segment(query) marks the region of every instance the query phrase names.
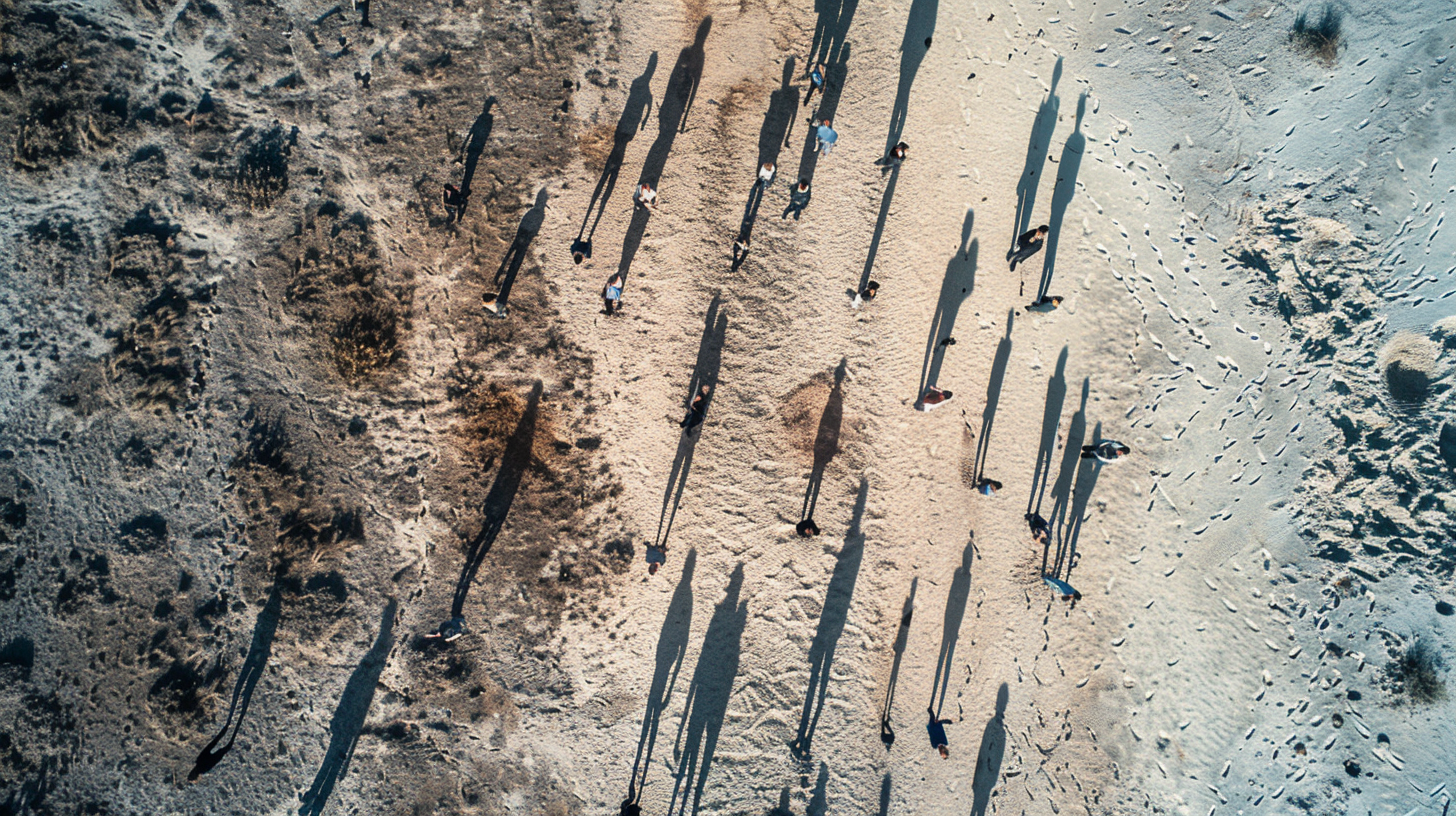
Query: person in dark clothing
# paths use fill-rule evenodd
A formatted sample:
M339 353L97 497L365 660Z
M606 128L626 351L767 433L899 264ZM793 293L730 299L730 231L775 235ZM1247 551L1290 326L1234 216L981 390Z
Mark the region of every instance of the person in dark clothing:
M1050 530L1049 523L1037 513L1026 513L1025 518L1029 525L1033 539L1038 544L1045 545L1049 538Z
M355 0L354 5L356 10L360 12L361 16L360 25L367 28L373 27L369 17L371 0Z
M854 295L851 306L856 309L876 298L879 287L878 282L872 280L867 283L866 287Z
M693 398L687 414L679 424L688 433L704 421L708 398L711 386L703 385L698 393Z
M786 218L792 213L796 221L800 219L800 215L811 199L810 183L807 178L801 178L791 192L790 201L781 218Z
M942 758L949 758L948 741L945 730L944 725L954 723L949 719L940 719L932 708L928 708L929 720L927 724L927 730L931 744L939 753Z
M436 631L423 636L427 640L440 640L445 643L449 643L460 638L465 633L465 620L463 616L455 616L440 625Z
M606 314L610 315L621 309L620 302L622 296L624 280L620 274L614 274L609 280L603 292L604 310Z
M453 184L445 184L443 192L443 202L449 216L449 221L457 221L462 218L467 204L468 194Z
M1026 311L1030 312L1034 311L1043 312L1047 312L1057 309L1064 300L1062 296L1043 296L1035 302L1025 307Z
M992 479L983 477L977 483L976 490L984 495L991 496L996 494L1003 486L999 481Z
M592 255L592 243L590 239L585 240L578 238L571 244L571 252L574 264L579 265L585 260L590 259Z
M665 563L667 550L666 546L660 545L655 543L646 545L645 559L648 565L649 575L655 575L661 565Z
M946 347L952 346L957 343L956 339L952 336L946 336L937 346Z
M1117 441L1105 440L1096 445L1082 445L1081 459L1095 458L1102 463L1110 463L1118 460L1130 453L1130 448L1126 445Z
M900 141L892 148L886 157L876 162L882 165L885 171L898 167L902 164L907 155L908 149L908 145L905 141Z
M814 521L810 518L805 518L796 525L796 531L799 536L807 538L820 535L820 529Z
M1026 232L1018 238L1016 248L1009 252L1007 257L1010 264L1010 268L1013 272L1018 264L1025 261L1043 248L1049 229L1048 225L1042 225L1033 230Z

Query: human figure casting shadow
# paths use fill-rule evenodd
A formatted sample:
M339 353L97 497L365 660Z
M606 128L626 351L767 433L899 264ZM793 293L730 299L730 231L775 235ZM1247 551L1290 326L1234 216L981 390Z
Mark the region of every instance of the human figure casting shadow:
M715 608L706 630L699 658L687 694L674 752L675 782L668 813L696 814L712 763L739 664L742 633L748 616L747 603L738 601L744 579L743 564L739 563L732 573L723 599Z
M813 451L814 459L801 512L801 521L813 518L825 471L830 462L838 454L843 413L843 397L842 384L847 372L847 360L843 358L834 371L834 384L829 395L817 430Z
M1089 502L1102 465L1095 458L1079 459L1078 471L1070 509L1065 523L1059 528L1058 557L1052 577L1070 582L1072 571L1076 561L1076 547ZM1101 422L1094 427L1092 435L1093 443L1101 441ZM1081 448L1077 448L1079 457Z
M457 583L451 613L454 618L463 617L464 604L476 574L502 528L523 478L531 463L539 404L543 389L542 383L538 380L533 387L518 423L501 456L497 475L483 503L481 530L467 548L466 562Z
M1050 141L1055 129L1059 111L1060 100L1056 92L1062 72L1062 58L1058 57L1054 67L1050 89L1041 103L1036 116L1028 144L1024 169L1017 186L1017 205L1013 231L1007 257L1008 261L1017 249L1017 237L1029 230L1039 183L1049 153Z
M537 194L534 204L523 216L516 233L495 275L494 282L499 284L499 290L494 299L494 312L505 314L511 289L522 264L527 255L530 245L540 230L544 221L546 205L550 195L544 186Z
M988 384L986 400L973 469L974 479L978 484L986 478L985 471L989 450L989 443L1011 350L1012 344L1011 338L1015 314L1014 310L1008 312L1005 334L998 344Z
M472 125L466 139L463 149L464 170L460 187L460 203L457 216L463 215L477 166L493 127L494 117L490 110L497 102L495 95L485 99L482 111Z
M1069 352L1068 347L1064 346L1059 356L1054 374L1049 378L1044 408L1043 426L1027 508L1027 514L1039 514L1051 472L1052 461L1062 409L1066 392L1065 370Z
M655 671L649 693L627 797L623 804L624 813L628 804L640 802L642 796L661 717L669 702L686 652L693 609L692 577L695 569L696 551L692 548L684 559L682 576L670 602L657 645Z
M942 639L934 677L930 702L935 718L939 718L948 686L953 663L955 649L971 586L971 570L974 553L974 533L963 551L962 562L953 575L944 613Z
M660 190L660 179L678 133L685 129L686 118L696 93L703 69L704 47L712 22L711 16L706 16L700 23L694 43L681 51L672 71L662 103L658 107L658 132L648 151L637 185L649 184L654 190ZM631 266L646 231L651 212L650 208L637 206L625 235L617 273L621 278L621 286L625 289Z
M783 69L782 85L771 94L769 105L759 133L757 168L769 162L777 164L781 151L791 130L800 99L798 86L792 83L795 61L793 57L787 57Z
M330 724L330 742L323 762L308 792L303 795L299 816L320 816L335 785L345 776L370 707L375 690L393 645L393 629L398 603L391 598L384 610L378 635L373 645L348 679Z
M818 17L810 51L806 60L806 71L819 63L832 64L841 59L843 50L847 48L846 38L860 0L816 0L815 6Z
M686 411L696 412L697 426L685 428L680 440L665 492L655 543L659 546L666 546L677 510L680 505L700 432L694 427L700 427L716 395L719 370L727 326L727 317L721 308L721 296L715 294L707 310L698 354L687 397ZM704 395L694 410L693 401L700 395Z
M813 739L826 699L836 647L845 627L849 608L863 556L865 539L861 527L869 487L867 478L861 477L850 525L830 579L815 636L809 652L810 676L797 736L791 746L793 755L802 761L811 757Z
M899 672L904 652L908 643L908 637L914 609L914 601L918 583L918 576L912 579L909 592L903 606L896 638L893 645L894 659L880 718L881 738L887 750L891 749L896 737L891 723L894 697L897 686Z
M649 58L644 72L631 83L624 108L615 129L613 145L592 196L577 239L590 243L614 189L616 181L625 160L625 155L628 145L647 122L652 108L652 97L650 84L657 65L658 55L654 50ZM593 210L597 215L592 218Z
M894 165L889 172L889 177L882 195L881 204L866 259L858 285L855 291L860 292L864 291L870 282L879 247L883 237L888 215L896 188L900 169L900 165Z
M202 750L188 776L189 781L194 781L217 765L230 751L241 728L255 688L262 675L271 654L271 647L281 615L282 603L281 581L276 576L268 597L257 616L251 644L236 682L228 714L220 731Z
M1047 520L1050 531L1044 546L1042 574L1056 577L1060 573L1065 554L1059 543L1053 560L1048 557L1054 540L1060 542L1066 539L1063 530L1071 500L1075 476L1080 463L1080 450L1085 434L1085 414L1090 392L1090 378L1084 378L1079 407L1070 420L1057 479L1051 490L1053 505Z
M881 785L880 798L880 806L877 816L889 816L889 811L892 789L892 776L890 772L886 772L883 776Z
M961 241L955 253L948 262L927 343L920 384L917 394L924 394L929 386L937 384L945 353L954 340L952 335L959 309L974 289L978 252L978 241L970 238L974 222L974 210L968 209L964 220Z
M829 770L826 763L821 761L814 789L805 810L805 816L828 816L827 788L829 779Z
M984 730L979 750L973 784L973 804L970 816L985 816L992 792L1000 776L1000 770L1005 749L1006 733L1004 717L1009 695L1007 683L1002 683L998 690L995 714L988 722Z
M1076 180L1085 148L1086 138L1080 130L1085 113L1087 95L1085 91L1079 96L1074 131L1068 138L1061 154L1056 185L1053 191L1048 224L1050 230L1045 244L1043 270L1035 302L1041 302L1048 294L1053 277L1060 234L1067 210L1076 190Z
M735 238L732 270L736 272L747 258L751 244L752 233L764 195L765 185L762 180L758 180L753 185L746 203L737 238Z
M930 46L935 27L938 10L938 0L912 0L901 48L901 61L898 90L893 105L890 125L885 150L886 155L901 139L908 110L910 92L920 65Z
M847 75L847 63L851 52L847 42L839 51L839 59L828 64L824 86L817 109L810 118L811 122L816 124L825 120L833 121ZM812 181L819 157L816 127L810 126L807 131L798 171L796 178Z

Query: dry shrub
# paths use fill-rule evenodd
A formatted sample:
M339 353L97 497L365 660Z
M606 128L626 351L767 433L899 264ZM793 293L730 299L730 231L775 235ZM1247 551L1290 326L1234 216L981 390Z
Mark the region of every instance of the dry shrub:
M112 379L129 387L133 401L144 409L175 409L186 401L193 375L192 368L183 351L187 335L185 324L190 306L189 298L176 286L169 284L154 298L145 304L129 324L116 338L110 363Z
M1326 3L1315 16L1306 11L1299 12L1289 33L1289 40L1297 49L1328 63L1332 63L1336 60L1342 39L1343 12L1332 3Z
M267 208L287 191L289 184L289 159L292 149L297 143L298 129L294 127L286 133L280 123L275 123L271 128L252 138L243 148L233 181L235 189L252 208Z
M1414 405L1424 402L1430 395L1432 382L1439 377L1439 347L1431 340L1411 332L1400 332L1381 350L1379 364L1391 396L1399 403Z
M1424 640L1416 639L1404 647L1385 668L1385 675L1396 695L1403 695L1410 703L1433 703L1446 698L1446 686L1440 674L1444 668L1444 659Z
M586 129L578 135L577 144L578 151L588 172L595 175L603 172L614 143L615 131L615 123L602 122Z
M356 308L336 326L333 337L334 361L341 375L352 381L360 380L377 370L391 365L399 358L399 317L394 305L387 303L369 303Z
M502 454L511 437L515 433L527 404L525 398L510 388L499 383L493 382L488 385L480 386L463 395L459 402L459 409L464 418L459 428L463 448L469 460L478 465L487 466ZM536 435L540 436L539 416Z

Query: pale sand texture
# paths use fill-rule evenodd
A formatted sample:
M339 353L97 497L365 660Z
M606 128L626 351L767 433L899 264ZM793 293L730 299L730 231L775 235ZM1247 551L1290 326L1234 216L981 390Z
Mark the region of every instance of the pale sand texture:
M814 25L807 8L628 3L615 9L624 37L617 78L624 87L656 49L655 99L660 100L674 59L706 13L713 16L700 89L660 181L662 204L633 263L625 316L592 318L630 215L628 196L657 122L635 139L588 265L573 269L565 252L579 222L562 216L542 236L548 270L610 390L608 459L636 474L622 507L649 541L658 527L680 442L678 428L709 312L726 319L717 392L692 458L663 573L627 587L607 624L563 631L566 666L580 684L569 715L525 724L536 744L553 744L592 812L611 812L627 791L648 693L665 696L642 797L644 812L762 813L783 803L796 812L978 813L994 784L996 812L1133 812L1155 805L1192 813L1258 805L1343 813L1358 799L1378 813L1426 804L1449 762L1419 712L1343 700L1344 688L1373 681L1373 667L1324 653L1324 620L1358 637L1344 647L1385 661L1364 617L1380 603L1320 593L1315 579L1332 571L1296 535L1285 508L1325 424L1308 412L1329 381L1302 356L1277 312L1249 305L1258 281L1222 256L1241 203L1224 187L1226 213L1184 192L1214 190L1230 170L1190 150L1217 121L1247 144L1256 129L1228 110L1237 89L1203 78L1213 98L1196 103L1183 77L1165 75L1163 41L1197 46L1200 31L1225 31L1221 64L1261 63L1226 52L1262 48L1288 73L1320 73L1281 42L1292 14L1277 8L1263 32L1240 28L1242 6L1209 10L943 4L912 90L904 133L911 155L896 179L874 270L881 298L859 313L846 308L871 244L888 180L870 163L883 154L908 4L858 5L849 34L848 77L835 119L840 147L816 166L813 200L800 223L779 221L805 135L801 118L762 209L749 259L738 276L728 272L729 248L753 174L759 127L786 58L806 53ZM1052 292L1069 298L1054 314L1025 314L1044 255L1029 262L1027 294L1005 267L1023 155L1060 53L1060 113L1030 224L1065 206ZM1071 578L1086 596L1073 612L1048 598L1024 521L1052 375L1064 396L1043 510L1068 500L1060 538L1082 517ZM814 381L822 401L842 357L844 446L827 466L816 514L825 536L810 542L793 536L812 463L803 429L786 429L783 403ZM957 397L928 415L911 411L948 272L967 281L938 381ZM924 713L946 643L955 642L944 699L952 757L942 762L925 742ZM975 494L965 478L985 434L983 413L1000 350L1006 362L984 472L1007 485L995 498ZM1098 470L1063 454L1068 431L1132 444L1132 460ZM1081 94L1089 93L1077 190L1055 188ZM1357 783L1344 776L1343 760L1378 765L1365 732L1387 730L1400 760ZM581 173L555 203L559 212L583 213L595 179ZM876 737L893 664L899 667L890 751ZM915 581L915 612L902 662L893 655L901 608ZM1176 119L1144 128L1150 103L1186 99ZM801 764L789 752L803 721L813 723L812 759ZM1320 139L1303 148L1337 163L1359 150ZM594 117L612 123L622 102L610 92ZM1413 630L1446 625L1424 605ZM993 716L1001 684L1009 697L1003 719ZM692 558L691 603L681 569ZM975 271L962 260L968 231Z

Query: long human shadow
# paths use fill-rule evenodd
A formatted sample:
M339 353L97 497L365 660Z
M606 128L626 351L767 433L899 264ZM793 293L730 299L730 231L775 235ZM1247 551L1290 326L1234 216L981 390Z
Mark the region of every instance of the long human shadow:
M1053 191L1048 222L1049 230L1044 250L1043 270L1037 296L1038 301L1048 293L1054 273L1060 234L1068 207L1075 194L1076 180L1085 150L1086 140L1081 128L1085 112L1087 95L1085 91L1079 96L1074 131L1065 142L1061 157L1056 184Z
M1063 454L1057 478L1051 489L1053 505L1047 520L1050 528L1043 555L1042 574L1056 576L1060 574L1063 552L1059 544L1054 562L1049 557L1054 543L1064 540L1063 528L1071 499L1076 472L1080 463L1080 454L1086 428L1086 408L1090 392L1090 378L1084 378L1079 406L1070 421L1064 444Z
M544 222L546 204L550 195L544 186L537 194L534 204L523 216L511 244L501 262L494 279L499 285L497 301L500 307L506 307L511 289L532 242L539 232Z
M806 64L806 70L812 69L818 63L832 64L840 60L843 49L848 47L846 40L859 0L816 0L815 6L817 15L816 26Z
M308 792L303 795L299 816L320 816L333 789L346 773L369 710L376 687L393 644L393 630L398 603L392 598L384 609L379 632L373 645L349 677L330 724L330 742L323 762Z
M704 46L712 24L712 16L705 16L699 25L694 43L682 49L672 71L662 103L658 107L658 132L645 158L638 185L649 184L656 190L677 136L683 128L701 78L705 55ZM636 207L625 235L617 273L621 276L624 289L634 260L646 231L651 212L644 207Z
M1101 463L1095 458L1080 459L1077 476L1070 509L1066 523L1061 528L1062 535L1058 543L1059 555L1054 576L1069 582L1076 559L1076 550L1081 528L1086 516L1086 511L1100 471ZM1101 422L1093 428L1092 439L1095 444L1101 440Z
M768 109L760 129L756 169L762 167L765 162L777 162L800 103L799 87L792 82L796 60L791 56L784 61L782 85L771 94Z
M859 283L855 291L860 292L866 288L871 278L873 269L884 232L888 215L896 188L900 169L900 165L893 165L890 170L889 178L882 196L880 208Z
M827 790L829 778L829 770L827 764L821 760L815 786L809 801L806 806L805 816L828 816L828 803Z
M690 410L692 400L706 384L710 389L702 405L702 413L706 415L717 395L717 383L727 325L727 315L722 311L720 294L715 294L707 309L698 354L683 411ZM667 543L676 514L681 502L700 432L689 429L681 435L666 488L655 541L661 546Z
M891 722L894 698L903 655L908 643L908 637L914 609L914 601L918 583L918 576L913 578L909 592L903 606L897 633L893 646L894 658L881 714L881 739L888 751L896 740Z
M189 781L194 781L217 765L230 751L241 728L255 688L261 677L271 654L271 648L281 616L282 604L281 583L276 577L267 599L257 617L250 647L236 681L228 714L220 731L202 750L188 776Z
M843 414L843 395L842 384L846 375L847 360L843 358L834 371L834 384L828 397L817 430L813 450L814 459L801 512L801 520L813 518L824 475L828 465L838 453Z
M947 346L941 344L944 339L951 336L960 307L973 291L978 257L978 241L970 238L974 222L974 210L968 209L965 216L960 244L947 265L928 338L918 394L923 394L930 385L937 384Z
M899 82L896 97L894 101L885 151L886 156L901 139L908 110L910 93L920 65L928 51L931 38L934 32L938 10L938 0L912 0L902 43Z
M744 248L740 250L735 248L732 270L736 272L746 259L749 253L750 243L753 230L763 198L764 186L761 180L756 180L750 191L745 207L739 230L739 241Z
M457 583L451 610L452 617L462 617L465 602L475 577L503 526L525 474L531 463L540 398L543 390L542 382L537 381L530 392L525 408L502 454L496 478L483 502L481 530L467 548L467 559Z
M490 111L496 102L496 97L492 95L485 100L482 111L473 123L467 137L464 147L464 168L460 190L463 195L468 195L481 156L493 128L494 116Z
M1059 112L1060 100L1056 92L1062 72L1062 58L1058 57L1054 67L1050 89L1040 105L1033 126L1028 144L1024 168L1017 187L1017 203L1010 251L1015 252L1017 238L1030 229L1031 219L1040 180L1047 161L1051 138L1054 132Z
M850 46L846 43L840 48L838 60L827 65L824 88L819 98L819 104L810 120L815 124L826 119L833 121L847 76L847 65L850 54ZM797 178L812 181L820 154L817 150L817 129L811 125L807 130L798 170ZM888 189L893 190L893 178L891 184Z
M892 786L892 773L887 771L882 778L880 796L880 806L877 816L889 816L889 810L891 798Z
M704 636L704 640L687 694L674 752L676 779L668 813L697 813L710 770L739 664L742 634L748 615L747 603L738 601L744 579L743 564L739 563L732 573L723 599L715 608Z
M1008 312L1005 334L998 344L987 388L986 399L973 470L974 478L978 481L984 477L992 429L997 412L1002 388L1012 346L1011 338L1015 314L1013 310Z
M624 108L615 129L613 145L591 198L577 240L588 239L594 234L611 196L624 161L628 145L646 123L652 107L651 81L657 65L658 55L655 51L650 55L644 72L631 83ZM596 219L592 219L592 212L596 211ZM590 222L591 228L589 233L587 227Z
M1069 352L1068 346L1064 346L1059 356L1054 374L1049 378L1044 408L1043 426L1028 502L1027 513L1040 513L1042 503L1051 474L1051 469L1058 429L1066 392L1065 370Z
M804 761L811 755L813 738L825 703L837 645L845 627L849 608L863 556L865 539L861 527L869 486L868 479L862 476L850 523L830 580L815 635L809 653L809 682L796 740L790 745L796 757Z
M973 801L971 816L983 816L987 811L992 792L1000 776L1000 770L1005 749L1006 733L1004 718L1010 690L1005 682L999 686L995 713L985 727L979 749L973 783Z
M974 553L974 538L973 533L963 552L962 563L954 573L947 599L944 615L942 638L933 683L930 703L938 719L949 683L949 676L953 666L954 653L970 590L972 561Z
M644 789L661 717L669 702L686 653L694 603L692 583L696 559L696 549L690 549L684 560L682 576L670 602L657 645L655 670L650 690L629 786L627 802L639 802Z

